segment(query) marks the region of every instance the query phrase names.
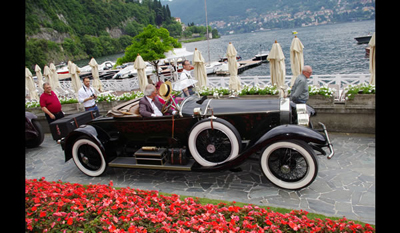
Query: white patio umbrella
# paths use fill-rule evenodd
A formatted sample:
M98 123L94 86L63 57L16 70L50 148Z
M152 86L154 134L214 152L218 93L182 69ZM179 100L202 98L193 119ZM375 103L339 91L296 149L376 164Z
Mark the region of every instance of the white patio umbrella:
M375 85L375 31L374 33L370 40L368 45L370 46L370 55L369 53L370 58L369 65L369 69L371 74L370 83L371 85Z
M140 91L144 92L145 88L148 84L148 83L145 71L146 65L142 57L138 53L136 60L135 58L134 67L137 71L138 76L139 86Z
M238 69L237 60L236 58L237 52L232 43L230 41L227 50L228 66L228 70L230 74L229 87L229 88L232 92L232 90L238 91L241 88L239 79L238 79L237 75Z
M31 71L26 67L26 73L25 71L26 81L25 79L26 88L28 88L29 92L29 97L32 101L34 99L38 100L39 99L38 96L36 89L36 87L33 80Z
M207 76L206 72L205 61L200 51L195 48L195 51L193 57L194 69L194 73L196 80L197 78L198 83L197 87L201 89L203 86L207 86Z
M50 82L50 78L51 72L48 66L46 64L44 67L43 75L45 78L45 82L50 83L48 84L52 84Z
M274 44L273 44L267 59L269 61L270 65L271 81L272 85L276 85L279 89L284 85L285 81L286 72L285 69L285 64L284 60L285 58L280 45L276 40Z
M76 94L82 86L82 84L79 75L80 70L79 70L78 66L70 61L68 61L68 69L71 76L71 81L72 87L74 90Z
M89 63L89 65L92 69L92 74L93 80L92 84L95 90L99 90L97 91L102 92L103 90L102 83L99 78L98 64L94 58L92 56L92 58Z
M292 77L290 86L292 87L296 79L301 73L304 66L303 48L304 48L303 44L297 36L294 37L292 41L290 49L290 56L291 68L293 76Z
M59 82L58 76L55 65L53 64L55 63L50 63L50 80L52 89L55 90L55 88L60 87L61 87L60 83Z
M43 77L41 72L41 68L36 64L35 66L35 70L38 82L37 85L38 83L38 87L43 88Z

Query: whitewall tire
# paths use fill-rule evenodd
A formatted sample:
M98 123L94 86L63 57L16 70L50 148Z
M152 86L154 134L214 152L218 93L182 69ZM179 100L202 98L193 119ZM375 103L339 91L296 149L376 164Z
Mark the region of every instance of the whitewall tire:
M211 119L205 119L195 124L191 130L188 140L188 145L190 152L193 157L200 165L209 167L210 166L214 166L231 160L235 158L239 155L242 145L240 135L234 126L227 121L222 119L214 119L212 123L214 128L211 127Z
M318 165L314 150L306 143L302 141L293 140L291 141L282 141L273 143L266 147L263 152L260 160L261 168L265 176L275 185L281 188L293 190L297 190L306 187L312 183L316 177L318 172Z
M74 162L80 171L89 176L94 177L102 175L105 171L107 167L107 163L106 162L103 154L101 150L98 145L91 140L86 137L82 137L77 139L73 145L72 150L72 157Z

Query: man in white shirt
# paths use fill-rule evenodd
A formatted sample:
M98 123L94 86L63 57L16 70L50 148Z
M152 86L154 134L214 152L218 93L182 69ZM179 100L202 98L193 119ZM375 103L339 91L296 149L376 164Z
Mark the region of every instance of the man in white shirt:
M144 97L140 100L139 105L139 113L144 117L150 117L163 116L163 113L161 112L163 104L158 100L157 95L157 90L154 85L150 84L148 84L145 89L144 92ZM171 114L175 115L176 113L177 112L170 109L168 112Z
M179 80L181 81L185 79L192 79L192 77L190 73L191 67L190 62L187 60L186 59L183 63L183 70L180 76L180 78ZM183 91L186 97L187 95L187 97L194 93L190 93L191 89L191 87L190 86L188 90L188 88L184 88Z
M83 84L85 84L79 89L78 94L78 101L84 105L86 111L99 111L97 106L95 100L97 97L93 88L91 87L90 86L90 80L88 77L84 77L86 78L83 78Z

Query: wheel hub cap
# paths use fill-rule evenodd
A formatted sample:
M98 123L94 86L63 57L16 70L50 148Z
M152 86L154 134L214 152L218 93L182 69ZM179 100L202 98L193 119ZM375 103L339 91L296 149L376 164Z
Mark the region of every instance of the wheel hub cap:
M83 158L82 156L82 161L84 164L88 164L89 160L88 157L84 156Z
M290 168L288 165L285 165L281 166L281 172L285 174L289 173L291 169Z
M210 153L214 153L216 150L214 145L210 144L207 146L207 152Z

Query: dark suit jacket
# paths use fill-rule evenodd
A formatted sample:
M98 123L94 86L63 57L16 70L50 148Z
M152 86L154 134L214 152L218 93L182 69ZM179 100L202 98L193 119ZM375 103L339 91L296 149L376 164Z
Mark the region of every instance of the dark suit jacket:
M148 98L144 97L139 101L139 110L140 114L144 117L151 117L151 114L155 113L150 103L147 99ZM154 101L154 103L159 110L162 111L162 107L163 105L158 99L158 97L155 97L153 101ZM172 113L172 111L171 109L167 112Z

